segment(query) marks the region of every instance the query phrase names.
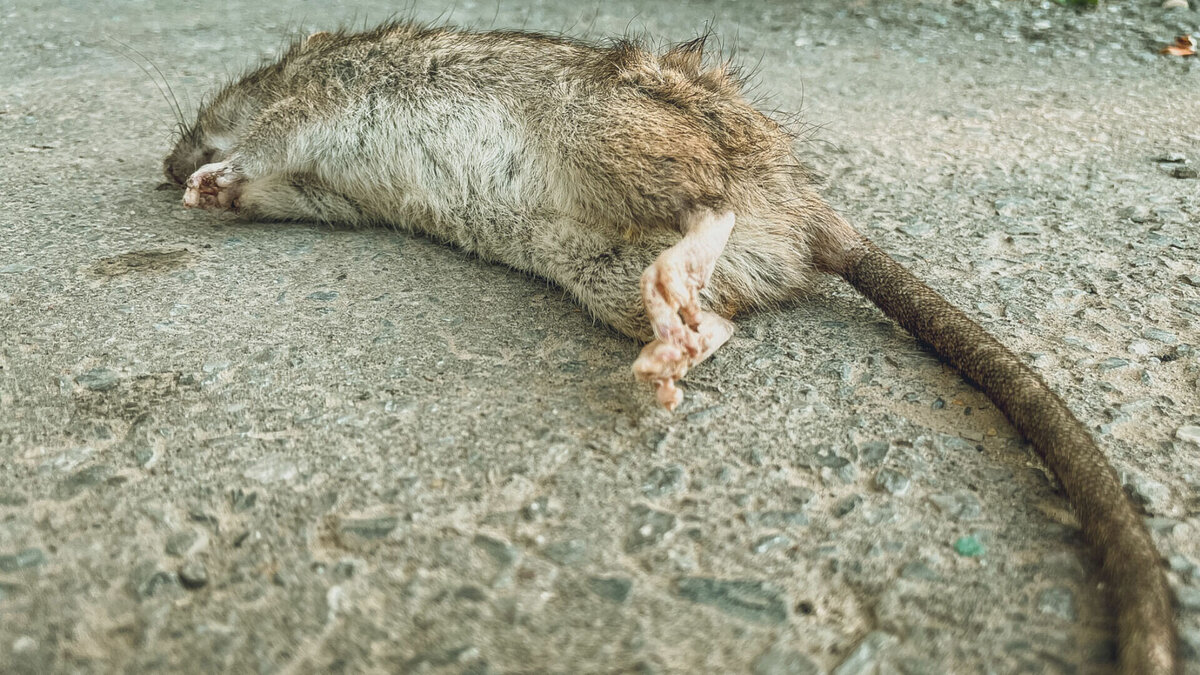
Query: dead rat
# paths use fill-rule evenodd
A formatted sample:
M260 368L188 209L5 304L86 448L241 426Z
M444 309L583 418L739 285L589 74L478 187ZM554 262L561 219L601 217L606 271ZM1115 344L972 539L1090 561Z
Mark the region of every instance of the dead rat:
M1178 670L1172 600L1159 553L1104 454L1062 401L1016 356L851 227L818 197L784 127L753 108L742 95L741 83L728 67L702 63L703 38L655 54L625 40L602 46L525 32L473 32L393 22L366 32L317 33L293 44L282 57L225 87L201 111L165 160L164 171L185 189L186 206L235 210L248 219L313 221L355 225L385 224L423 233L562 285L598 319L647 344L632 367L638 379L654 383L660 403L672 409L683 397L674 384L724 343L734 331L731 316L795 299L822 273L840 276L983 389L1042 456L1061 482L1089 543L1097 550L1118 616L1120 663L1123 673L1172 673Z

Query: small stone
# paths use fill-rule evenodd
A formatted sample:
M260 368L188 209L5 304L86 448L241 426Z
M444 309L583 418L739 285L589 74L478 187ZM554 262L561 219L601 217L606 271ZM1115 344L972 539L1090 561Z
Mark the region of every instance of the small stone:
M487 600L487 595L484 589L475 585L463 585L455 593L456 598L472 602L483 602Z
M589 577L587 583L590 590L601 597L619 603L623 603L629 597L633 582L629 578L613 577Z
M1186 611L1200 613L1200 589L1189 587L1181 587L1177 589L1176 596L1180 607Z
M967 557L978 557L984 554L985 549L982 543L973 535L969 535L958 538L954 543L953 548L960 555Z
M135 597L142 600L152 597L163 591L178 587L178 577L175 573L159 570L154 562L145 562L136 566L131 574L128 584L128 588Z
M792 539L783 535L776 534L763 537L754 542L752 549L755 553L763 553L777 549L785 549L791 547L794 543Z
M683 468L677 465L673 465L666 467L655 467L643 483L642 490L645 495L652 498L660 497L678 490L686 483L686 474Z
M357 519L341 519L339 526L341 532L354 535L366 539L378 540L386 537L399 525L399 519L394 516L381 516L381 517Z
M863 502L863 497L859 495L855 494L838 501L834 506L832 512L835 518L842 518L850 513Z
M479 649L471 645L459 645L449 648L436 648L423 652L401 664L400 672L427 672L452 665L472 663L471 668L478 663L480 654Z
M1178 428L1176 432L1176 437L1180 440L1192 443L1200 446L1200 426L1196 425L1186 425Z
M154 449L149 447L140 447L134 450L134 459L139 466L145 468L152 464L156 457L156 453Z
M205 525L219 531L219 519L215 516L200 507L191 507L188 512L188 517L191 521Z
M687 577L679 580L677 587L678 593L684 598L691 601L712 606L725 613L756 622L780 624L785 623L787 619L786 605L780 592L765 582L752 580L722 580L700 577Z
M1168 564L1171 570L1178 573L1185 578L1194 575L1197 570L1197 566L1186 556L1178 553L1171 555L1168 559Z
M803 506L810 502L815 496L815 491L803 486L799 486L794 488L789 497L791 501L795 504Z
M1152 339L1165 344L1173 344L1177 342L1177 336L1174 334L1165 330L1150 327L1143 330L1142 336L1148 339Z
M37 648L38 644L37 640L29 636L23 635L12 642L12 650L14 654L21 654L31 652Z
M1187 163L1187 158L1182 154L1175 152L1169 152L1154 158L1154 161L1160 163Z
M230 499L231 505L235 513L243 512L254 507L257 501L257 492L252 491L247 493L240 488L237 488L230 492Z
M897 637L881 631L872 631L863 640L845 660L831 671L831 675L867 675L880 671L881 657L900 641Z
M299 474L299 470L296 464L285 455L276 453L263 458L242 473L245 478L264 484L288 481L296 478Z
M639 551L658 542L676 526L677 520L675 516L667 513L650 509L642 504L631 508L631 515L630 528L625 540L625 550L631 553Z
M749 524L755 526L781 529L791 526L809 526L809 517L801 511L791 511L775 510L747 514L746 518Z
M542 553L551 560L561 565L572 566L584 562L587 558L587 547L585 542L575 539L550 543L542 549Z
M1152 532L1166 535L1170 534L1183 523L1176 519L1164 517L1148 517L1144 519L1145 526Z
M1200 174L1197 169L1187 166L1176 166L1171 170L1170 174L1173 178L1182 179L1196 179Z
M1037 608L1041 613L1051 615L1070 621L1075 621L1077 617L1074 594L1069 588L1060 586L1046 589L1040 592L1037 599Z
M910 479L905 475L892 469L884 468L877 473L875 479L876 486L895 496L902 496L907 492L911 484Z
M1141 205L1134 206L1123 208L1118 211L1118 215L1131 221L1137 223L1145 223L1154 219L1148 207Z
M1117 357L1111 357L1101 361L1098 365L1101 370L1107 371L1125 367L1131 364L1129 361L1125 359Z
M331 301L336 299L340 294L336 291L318 291L309 294L305 299L320 301Z
M858 470L854 464L848 463L847 464L837 469L836 474L841 481L846 484L852 484L857 482Z
M193 589L197 589L205 586L208 582L208 574L205 566L200 560L190 560L183 565L179 572L179 579L186 588Z
M522 517L528 521L536 521L548 516L550 509L550 501L548 497L543 496L535 499L522 508Z
M55 491L55 498L59 500L69 500L89 488L99 485L107 480L113 473L111 468L103 465L96 465L79 471L73 474L58 485Z
M1180 653L1184 658L1196 661L1200 661L1200 629L1190 628L1185 628L1180 631Z
M921 238L927 235L932 231L932 226L928 223L919 221L912 223L903 225L898 228L901 232L911 237L917 238Z
M930 501L943 513L950 517L960 520L973 520L981 516L982 509L980 503L974 493L966 490L962 490L952 493L945 493L929 496Z
M817 675L821 672L820 668L806 656L796 650L788 650L778 646L774 646L758 656L752 664L752 675Z
M99 392L108 391L114 388L118 385L119 379L118 375L114 372L108 369L102 368L94 368L74 378L78 384L90 390Z
M859 454L862 462L869 465L878 465L885 459L890 449L889 441L877 440L862 444L859 448Z
M24 569L38 567L46 563L46 557L43 551L38 548L26 548L15 554L9 555L0 555L0 571L7 572L13 572Z
M832 452L818 452L814 458L815 462L820 466L829 468L838 469L842 468L850 464L849 460Z
M1128 345L1127 350L1132 354L1144 357L1153 354L1157 348L1144 340L1135 340Z
M34 267L30 265L18 263L13 263L0 267L0 274L21 274L27 271L34 269Z
M509 543L497 538L482 534L477 534L473 539L473 544L483 549L499 566L506 567L514 565L520 557L520 552Z
M1170 503L1170 490L1166 485L1148 478L1139 474L1126 474L1124 485L1126 490L1135 501L1153 511L1163 511Z
M1008 218L1015 218L1021 215L1026 208L1032 204L1031 200L1019 197L1007 197L996 200L993 204L997 215Z
M187 530L172 534L168 538L165 545L165 552L170 555L177 557L181 557L187 554L193 545L199 538L197 533L192 530Z
M939 580L940 576L923 561L918 560L907 563L902 569L900 573L901 578L912 580L935 581Z

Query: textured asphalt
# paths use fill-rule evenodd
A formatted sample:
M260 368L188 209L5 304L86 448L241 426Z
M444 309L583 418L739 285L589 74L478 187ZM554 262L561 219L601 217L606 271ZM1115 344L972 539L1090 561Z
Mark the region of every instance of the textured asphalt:
M1145 513L1176 589L1189 672L1200 672L1200 253L1200 112L1197 62L1156 53L1180 33L1200 31L1200 12L1118 1L1091 11L1021 2L527 2L398 5L367 0L342 8L307 2L0 2L0 671L17 673L404 672L1108 673L1115 639L1094 563L1049 473L986 399L847 288L832 282L791 308L739 318L739 334L689 379L682 408L667 414L629 375L638 346L591 320L557 288L421 238L392 232L256 223L185 210L160 174L175 118L154 82L160 71L187 115L224 80L276 52L289 36L345 24L371 25L397 12L423 20L671 42L712 29L725 53L743 66L763 107L804 120L800 151L823 178L830 201L877 241L1029 360L1095 432Z

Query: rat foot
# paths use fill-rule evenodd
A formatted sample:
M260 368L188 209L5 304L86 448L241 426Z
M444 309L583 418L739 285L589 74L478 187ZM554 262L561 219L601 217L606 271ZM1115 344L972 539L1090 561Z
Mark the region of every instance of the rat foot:
M702 348L696 329L700 312L698 294L707 281L702 261L690 250L673 247L662 254L646 269L641 278L641 289L644 307L655 337L660 341L677 346L681 351L689 355L696 355Z
M720 215L705 211L685 220L685 236L676 244L665 251L646 269L641 278L642 300L656 340L646 346L633 367L639 380L656 382L659 403L672 410L683 397L674 385L689 369L711 355L733 333L733 324L721 317L701 310L699 294L711 278L717 261L727 242L734 223L734 216L730 211Z
M226 162L220 162L203 165L188 178L183 201L185 206L191 208L218 209L237 208L237 200L241 193L240 184L245 178Z
M658 402L671 411L682 401L683 392L674 385L693 367L709 357L732 336L735 326L732 322L711 312L700 311L695 315L695 327L690 329L702 347L694 354L690 354L676 344L661 340L655 340L646 345L634 363L633 370L638 380L655 383Z

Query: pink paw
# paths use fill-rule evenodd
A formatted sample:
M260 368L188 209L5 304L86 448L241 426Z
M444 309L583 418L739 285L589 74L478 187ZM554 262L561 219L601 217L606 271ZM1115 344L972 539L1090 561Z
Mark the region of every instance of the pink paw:
M701 311L695 316L695 328L689 328L700 347L698 352L691 354L677 344L661 340L655 340L646 345L634 363L633 370L636 378L641 381L654 383L656 389L656 397L660 404L669 410L673 410L682 401L683 393L675 384L687 374L689 369L704 361L733 335L735 328L733 323L713 313Z
M697 327L697 321L700 310L698 294L705 284L703 272L695 267L687 256L671 256L663 255L644 271L641 281L641 288L644 305L655 336L661 341L678 346L688 356L695 356L704 349Z
M225 162L205 164L195 171L186 181L183 201L185 206L190 208L221 209L237 208L237 200L240 195L240 184L245 178Z

